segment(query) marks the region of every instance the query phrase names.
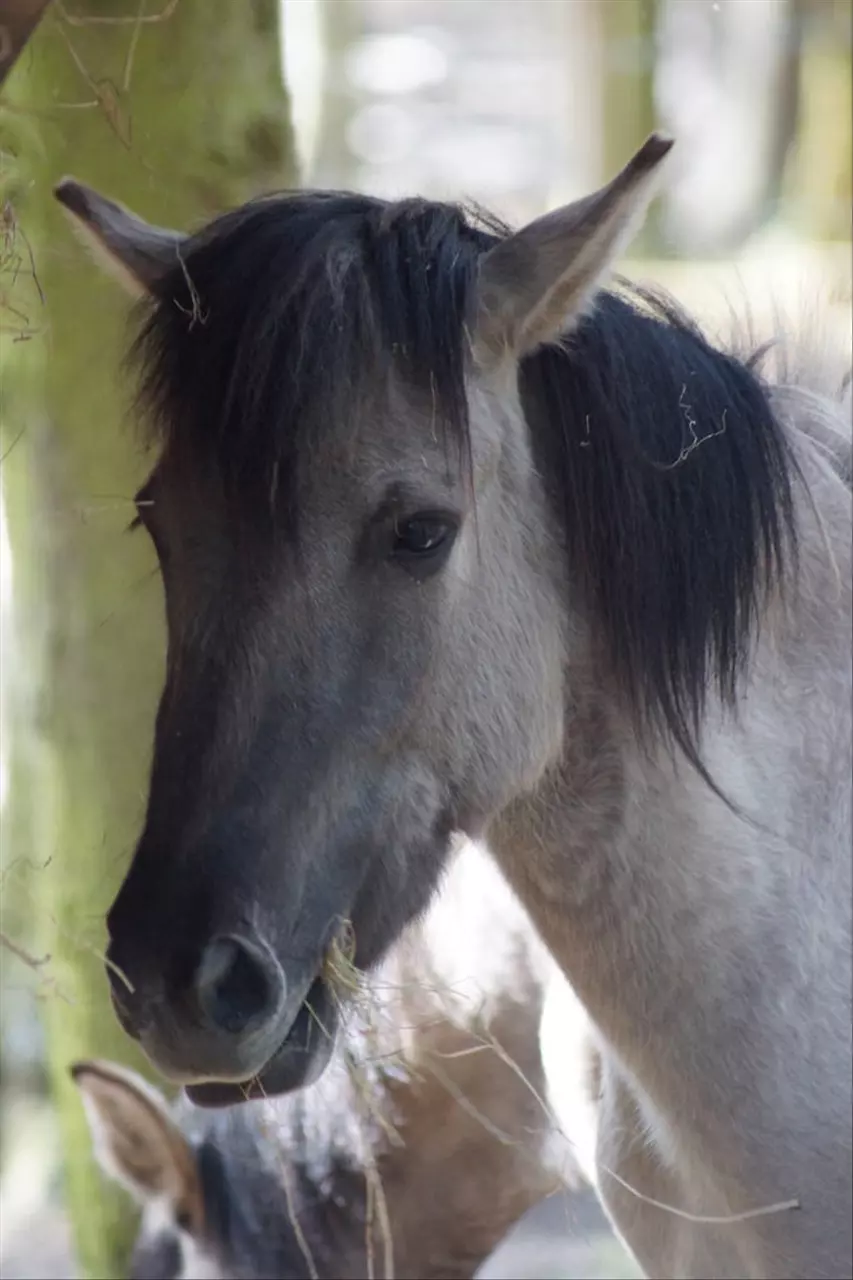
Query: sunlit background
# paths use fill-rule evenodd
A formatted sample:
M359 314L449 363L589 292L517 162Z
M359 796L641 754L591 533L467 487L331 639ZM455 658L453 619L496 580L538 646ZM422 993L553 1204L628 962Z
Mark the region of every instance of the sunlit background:
M830 342L849 347L851 304L851 12L848 0L283 0L284 70L291 96L304 182L393 196L416 193L478 201L515 223L587 192L613 174L656 123L677 138L667 189L633 255L630 272L664 282L699 313L723 315L730 299L747 296L757 313L770 315L772 299L793 314L808 314ZM5 1277L68 1276L72 1264L63 1213L58 1137L47 1094L39 1009L54 996L43 973L25 960L39 958L25 904L4 879L2 973L2 1169L0 1173L0 1266ZM6 805L10 787L9 757L27 715L38 715L38 655L23 653L16 615L15 577L4 517L0 524L0 619L2 646L0 805ZM559 1214L541 1213L491 1272L523 1276L615 1275L621 1263L608 1244L579 1256L561 1240ZM4 833L3 866L21 856Z

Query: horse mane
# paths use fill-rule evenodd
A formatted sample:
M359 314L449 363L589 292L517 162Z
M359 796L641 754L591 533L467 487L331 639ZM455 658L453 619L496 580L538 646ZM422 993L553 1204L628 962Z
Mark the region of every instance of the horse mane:
M763 352L746 361L713 346L693 321L666 294L622 283L618 290L601 292L594 311L559 346L543 348L522 365L521 387L533 440L558 482L552 488L564 531L572 580L592 618L604 662L622 690L638 729L667 732L704 775L698 752L699 731L709 691L715 687L725 705L733 706L768 592L783 583L790 553L796 553L793 488L796 463L756 367Z
M782 583L795 545L793 487L796 466L755 363L715 347L670 299L624 285L600 295L596 306L561 344L542 348L522 362L520 386L532 444L564 535L572 583L587 610L602 656L642 734L649 729L673 739L700 770L699 731L709 690L732 706L768 590ZM321 446L331 422L342 423L393 371L434 407L436 420L470 459L466 374L469 356L466 328L481 253L507 231L498 221L451 204L414 200L391 203L355 194L303 192L260 199L220 218L185 243L181 263L164 280L131 352L142 373L140 399L166 449L190 442L194 456L213 456L227 490L269 512L288 536L299 537L295 476L307 454Z

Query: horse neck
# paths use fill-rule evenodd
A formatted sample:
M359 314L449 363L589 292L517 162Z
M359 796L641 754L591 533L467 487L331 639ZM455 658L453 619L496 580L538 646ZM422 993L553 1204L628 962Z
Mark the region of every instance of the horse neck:
M797 455L807 486L796 493L801 575L786 603L769 602L736 723L713 701L703 724L703 757L714 780L739 809L729 809L687 762L660 746L642 750L616 699L592 677L581 641L571 673L572 699L565 712L564 754L535 790L503 811L488 833L489 844L599 1033L658 1112L719 1114L720 1099L713 1092L723 1075L695 1069L706 1051L708 1063L741 1035L752 1010L731 997L733 968L759 970L770 961L755 945L755 920L789 921L773 898L785 877L793 883L792 863L809 857L810 839L825 858L849 860L849 848L831 846L821 811L814 811L815 834L790 827L790 815L815 810L813 778L849 780L849 750L851 574L850 495L838 458L849 466L849 444L827 441L814 429L815 406L804 402L797 405ZM803 768L790 734L792 718L807 737L813 774Z

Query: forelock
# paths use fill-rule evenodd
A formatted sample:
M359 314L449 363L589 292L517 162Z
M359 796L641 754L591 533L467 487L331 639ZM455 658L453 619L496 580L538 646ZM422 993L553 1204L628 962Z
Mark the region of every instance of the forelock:
M131 355L140 370L140 402L163 448L189 448L194 456L212 458L230 492L265 505L295 529L293 477L300 463L327 440L330 431L352 430L359 404L385 395L392 373L431 404L436 419L468 449L465 322L479 255L503 228L468 216L459 206L416 199L390 203L359 195L309 192L262 198L220 218L184 243L180 264L169 273L145 316Z

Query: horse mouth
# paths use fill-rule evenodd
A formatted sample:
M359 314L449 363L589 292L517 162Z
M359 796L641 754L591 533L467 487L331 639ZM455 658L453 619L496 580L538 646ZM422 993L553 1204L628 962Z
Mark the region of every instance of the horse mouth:
M278 1096L313 1083L320 1077L328 1064L334 1049L339 1020L337 1004L326 982L319 976L313 983L282 1043L262 1069L244 1082L212 1081L187 1085L185 1091L192 1104L205 1108L217 1108L230 1106L243 1102Z

